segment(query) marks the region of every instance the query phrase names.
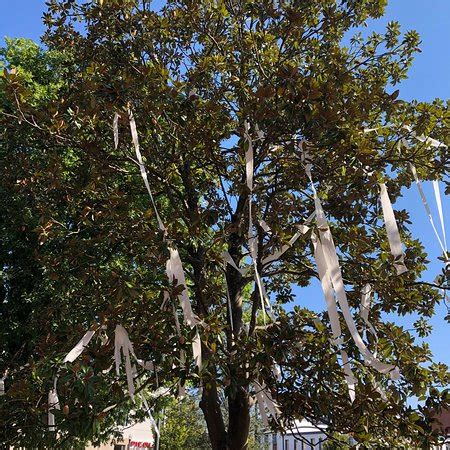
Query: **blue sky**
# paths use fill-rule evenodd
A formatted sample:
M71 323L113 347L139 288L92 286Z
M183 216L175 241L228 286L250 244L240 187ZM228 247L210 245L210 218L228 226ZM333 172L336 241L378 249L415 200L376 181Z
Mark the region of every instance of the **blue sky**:
M418 54L407 80L403 81L400 87L400 97L406 100L416 99L424 101L430 101L437 97L450 100L450 60L449 56L450 34L450 0L390 0L385 18L369 22L369 30L382 31L387 22L393 20L399 21L403 30L416 29L422 37L422 53ZM4 36L15 37L27 37L37 41L44 30L41 19L45 6L44 0L0 0L0 45ZM442 268L436 258L440 255L440 250L431 228L415 187L405 192L403 198L397 202L396 207L407 209L410 213L414 233L424 242L431 262L428 270L424 277L424 281L432 281ZM437 359L450 365L450 354L448 347L450 326L443 319L447 310L442 304L431 321L433 328L433 334L426 339ZM316 286L298 291L299 303L321 310L324 304ZM450 200L447 196L444 200L444 214L450 228ZM425 184L425 191L437 217L431 186ZM409 329L415 318L400 318L398 322L402 324Z

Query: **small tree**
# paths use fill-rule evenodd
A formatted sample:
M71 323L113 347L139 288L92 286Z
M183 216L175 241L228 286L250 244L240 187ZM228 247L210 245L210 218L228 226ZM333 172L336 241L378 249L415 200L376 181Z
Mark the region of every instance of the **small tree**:
M397 276L379 204L380 184L384 182L393 202L413 180L409 164L414 164L422 180L447 176L448 151L414 139L424 134L448 143L448 107L438 100L430 104L403 101L389 88L404 78L420 40L415 31L401 35L398 23L389 23L385 35L354 36L346 46L343 35L384 13L383 0L237 1L173 0L157 11L147 0L50 1L46 15L45 52L30 44L10 44L3 58L6 68L1 83L2 138L0 148L4 174L1 181L3 296L0 319L4 346L0 367L8 373L5 396L1 400L2 441L17 445L71 446L86 439L103 440L129 408L124 379L111 370L115 326L120 324L128 331L137 357L154 362L154 372L138 367L136 400L163 385L175 391L187 382L203 389L200 403L213 449L243 449L248 445L251 403L261 394L274 398L281 408L270 424L278 429L301 417L328 424L330 432L347 433L366 445L396 445L399 435L415 444L431 438L428 412L447 403L448 367L432 363L429 347L415 343L412 333L383 319L383 313L417 313L422 319L431 316L444 288L442 277L436 284L417 281L428 263L422 244L408 232L408 211L395 211L409 271ZM317 207L320 198L337 248L350 307L357 309L364 286L369 283L375 293L369 319L377 331L378 359L401 370L400 380L392 380L367 365L343 321L341 337L330 328L328 313L317 314L302 307L302 290L293 312L285 309L295 298L293 287L304 287L319 277L311 238L325 231L312 219L293 245L283 247ZM170 249L179 251L192 307L201 324L192 328L183 320L178 300L184 289L179 275L168 280L165 270ZM128 127L133 113L148 180L165 233L160 230L139 170ZM46 424L47 394L57 373L61 411L55 411L58 433L50 433ZM90 327L97 333L75 363L63 363L64 356ZM193 365L191 347L198 331L201 341L202 369ZM346 350L355 380L341 369L338 346ZM418 396L424 404L414 409L406 403L411 396ZM356 399L352 403L347 391L355 381ZM228 419L226 423L219 404L227 405ZM223 263L225 250L236 266Z

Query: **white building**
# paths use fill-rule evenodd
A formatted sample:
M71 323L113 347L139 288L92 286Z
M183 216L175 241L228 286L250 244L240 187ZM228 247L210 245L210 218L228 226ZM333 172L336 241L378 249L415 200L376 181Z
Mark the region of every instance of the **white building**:
M323 444L327 438L323 431L327 427L321 424L317 425L314 425L306 420L295 421L291 429L285 432L285 434L279 434L279 433L272 435L271 450L323 450Z

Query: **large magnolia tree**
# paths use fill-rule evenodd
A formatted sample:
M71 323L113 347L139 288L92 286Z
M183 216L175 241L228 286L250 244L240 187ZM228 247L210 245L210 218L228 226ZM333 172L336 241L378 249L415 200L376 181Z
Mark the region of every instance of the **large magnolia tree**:
M244 449L247 445L251 407L257 397L273 428L282 429L301 417L328 425L329 434L343 433L368 446L419 445L433 439L429 417L448 403L448 367L432 362L429 346L415 342L415 333L386 320L393 314L417 313L416 331L423 336L430 332L427 322L446 287L443 273L432 283L419 281L428 261L423 245L410 234L408 210L394 211L405 255L391 255L396 224L384 219L379 196L385 187L392 202L413 182L412 164L421 179L448 179L448 149L420 136L430 136L444 144L449 141L449 107L438 99L431 104L401 101L394 86L405 77L420 41L414 30L401 35L398 22L389 24L384 35L356 33L368 20L383 15L385 0L175 0L157 8L146 0L48 1L44 50L27 41L9 41L1 55L5 69L0 83L1 107L1 249L2 281L0 366L6 390L0 399L2 443L41 448L75 448L86 440L106 439L130 411L139 419L147 414L144 397L155 415L161 407L161 386L175 395L184 388L201 389L200 405L213 449ZM332 233L348 301L359 334L363 334L370 355L356 346L348 315L332 328L335 293L345 314L336 273L321 274L317 264L321 243ZM123 366L118 376L112 360L118 324L123 339L127 331L137 357L152 364L137 365L127 380ZM316 313L304 307L304 287L319 279L332 290L328 310L321 290L315 291ZM88 330L96 331L86 348L72 363L63 359ZM372 289L370 316L357 314L366 285ZM48 393L56 385L60 409L49 403ZM47 425L48 407L55 417L56 429ZM176 251L181 258L187 289L183 283ZM154 206L141 176L146 174ZM408 406L412 397L420 398L419 407ZM408 271L397 270L403 258ZM128 386L136 389L132 403ZM173 258L167 277L166 260ZM401 376L389 376L395 366Z

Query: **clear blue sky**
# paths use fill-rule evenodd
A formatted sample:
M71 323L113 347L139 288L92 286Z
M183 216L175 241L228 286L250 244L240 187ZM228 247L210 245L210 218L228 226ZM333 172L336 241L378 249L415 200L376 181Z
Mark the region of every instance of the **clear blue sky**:
M390 0L386 17L369 23L369 30L382 31L389 20L398 20L402 25L402 30L415 29L420 33L422 40L422 53L418 54L408 79L401 83L401 98L408 100L414 99L429 101L435 98L450 99L450 55L449 51L450 41L450 0ZM44 29L41 19L45 6L44 0L0 0L0 35L2 44L4 36L15 37L26 37L38 40ZM434 238L427 218L416 189L414 188L405 192L403 198L397 202L396 208L405 208L410 212L413 230L426 246L431 264L423 280L432 281L440 270L440 264L436 259L440 252L439 246ZM437 359L450 365L450 353L448 347L450 340L450 326L443 319L446 311L443 305L432 320L433 330L432 336L426 339ZM316 309L322 309L324 304L316 286L298 291L298 302ZM447 227L450 228L450 200L447 196L444 200L444 214L447 220ZM399 320L408 329L415 319L413 317ZM426 184L425 188L430 202L434 206L431 187Z

